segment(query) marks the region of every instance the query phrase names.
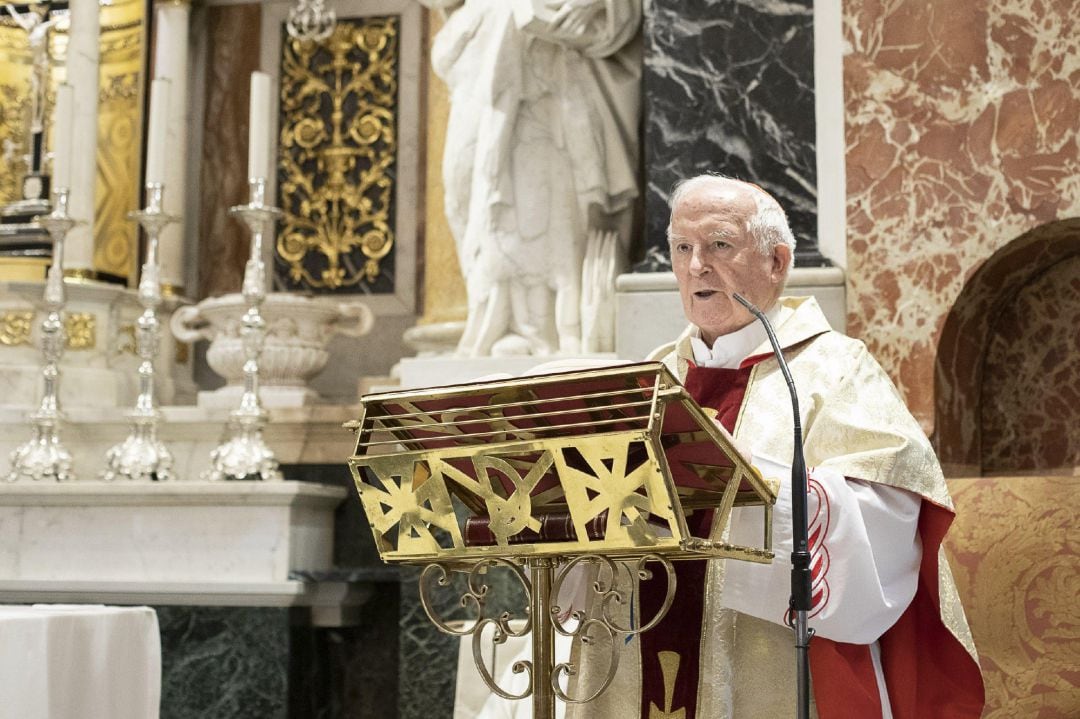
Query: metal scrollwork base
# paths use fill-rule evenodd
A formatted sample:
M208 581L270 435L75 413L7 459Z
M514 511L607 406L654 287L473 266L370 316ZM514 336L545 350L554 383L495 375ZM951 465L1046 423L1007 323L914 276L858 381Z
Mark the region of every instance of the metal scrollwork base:
M437 628L445 633L460 637L472 635L472 654L478 671L485 684L497 695L510 700L524 699L531 691L515 694L501 688L483 660L483 634L488 627L494 627L494 633L491 640L494 645L504 644L509 637L523 637L529 634L533 627L532 617L528 616L523 627L516 630L510 625L515 616L509 612L502 612L496 617L485 617L484 613L492 592L490 585L485 582L484 574L492 567L502 567L510 570L520 583L529 597L532 593L532 583L518 564L504 559L495 558L473 564L466 573L467 589L459 598L458 605L472 616L460 623L461 628L456 627L442 617L436 608L430 588L433 583L442 588L449 587L452 582L451 572L442 564L431 564L424 568L420 578L420 597L425 613ZM514 667L514 672L528 671L532 677L531 663L519 664Z
M553 582L549 604L550 621L557 633L579 640L584 645L594 645L601 636L606 638L610 648L608 670L601 685L590 693L579 696L572 696L560 686L560 678L574 676L578 669L572 662L559 663L552 668L551 685L556 696L566 703L581 704L591 702L608 689L618 669L620 654L626 637L641 634L654 628L666 615L672 603L676 588L676 577L671 561L659 555L650 554L641 557L635 561L618 563L606 557L594 555L580 555L561 567ZM653 578L653 573L647 566L651 563L659 563L666 577L666 595L656 614L647 621L637 626L620 624L613 611L620 605L631 602L636 584ZM558 602L563 586L574 571L586 571L589 564L597 566L595 575L589 585L589 593L584 608L573 608L566 614ZM625 586L619 582L620 573L625 575L633 586Z
M466 575L466 588L456 603L471 615L467 621L450 623L435 608L432 587L446 588L452 584L452 570L441 564L429 564L420 576L420 599L426 614L439 630L458 637L471 636L474 663L484 683L496 695L513 701L533 697L534 716L546 716L555 696L566 703L581 704L591 702L609 688L618 669L620 653L628 636L638 635L655 627L670 610L676 588L676 576L671 562L659 554L649 554L634 560L619 562L597 555L580 555L559 566L552 560L527 562L528 575L520 564L504 558L492 558L455 571ZM606 640L611 652L604 679L599 686L589 691L572 693L559 682L578 674L578 667L571 662L554 663L553 633L569 637L587 647ZM528 673L528 687L519 694L500 687L483 658L484 633L490 627L495 628L490 640L495 645L503 644L511 637L533 636L533 659L516 662L511 669L515 674ZM492 567L509 568L524 588L529 605L524 626L516 629L510 624L515 615L505 611L494 617L484 616L492 591L484 575ZM653 564L659 564L666 579L666 594L657 614L638 625L622 624L617 616L619 607L630 602L638 583L653 578ZM558 600L568 582L580 581L582 571L590 574L584 606L563 608Z

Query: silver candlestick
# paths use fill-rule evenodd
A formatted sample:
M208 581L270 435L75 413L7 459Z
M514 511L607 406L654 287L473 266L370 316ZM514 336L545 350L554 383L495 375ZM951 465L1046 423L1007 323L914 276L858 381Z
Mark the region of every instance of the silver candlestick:
M137 352L141 360L138 372L140 389L134 409L128 415L133 424L132 432L120 443L109 449L106 455L106 468L102 474L104 480L122 479L140 481L165 481L173 479L173 456L156 435L162 414L156 405L154 383L154 362L160 345L160 325L157 315L157 309L162 300L159 277L158 240L162 228L178 219L162 210L164 187L161 183L146 183L146 209L130 213L129 217L138 220L148 237L146 261L143 265L138 290L139 301L144 309L137 322L136 338Z
M12 467L6 481L35 480L67 481L73 479L71 455L61 442L59 435L59 424L62 419L58 395L60 374L59 365L67 338L61 314L65 303L63 276L63 252L65 235L77 222L68 216L68 188L58 188L53 195L54 209L49 215L38 217L37 221L49 232L53 242L52 260L44 288L44 307L47 314L41 325L42 337L44 391L39 408L30 417L34 436L11 454Z
M250 183L250 203L230 208L230 213L243 221L252 233L250 256L245 267L242 291L247 307L241 322L241 337L245 355L244 374L244 388L239 407L231 412L229 422L230 438L211 452L211 468L203 476L210 480L241 480L246 479L283 480L277 459L263 439L262 432L269 418L258 395L259 373L258 363L263 349L266 332L266 324L260 313L260 306L265 299L265 270L262 253L264 235L272 238L275 224L282 211L265 203L265 179L251 179Z

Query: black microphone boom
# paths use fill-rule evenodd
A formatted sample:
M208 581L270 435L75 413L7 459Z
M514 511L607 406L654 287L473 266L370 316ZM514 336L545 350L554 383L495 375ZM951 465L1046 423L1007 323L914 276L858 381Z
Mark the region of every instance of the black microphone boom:
M797 392L783 353L770 322L764 313L738 293L733 293L733 297L763 324L791 396L793 412L794 445L792 461L791 489L793 549L791 556L791 587L789 624L795 631L797 675L797 719L809 719L809 673L808 648L813 632L807 625L807 616L812 604L812 582L808 544L807 509L807 479Z

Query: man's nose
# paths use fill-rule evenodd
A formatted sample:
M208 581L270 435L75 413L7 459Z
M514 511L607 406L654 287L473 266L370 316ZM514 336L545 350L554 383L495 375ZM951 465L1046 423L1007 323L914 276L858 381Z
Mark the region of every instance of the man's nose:
M695 247L692 251L690 259L689 268L692 275L701 275L707 273L710 269L701 249Z

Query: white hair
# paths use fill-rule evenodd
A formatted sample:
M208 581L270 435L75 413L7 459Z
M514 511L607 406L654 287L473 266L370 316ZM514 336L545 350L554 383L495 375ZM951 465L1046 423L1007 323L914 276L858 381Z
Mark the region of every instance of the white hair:
M708 186L737 184L751 191L756 207L756 213L747 220L747 231L757 244L759 251L766 256L778 245L783 244L790 248L793 264L796 241L788 223L786 215L779 203L770 195L757 185L718 174L708 173L679 181L674 187L669 202L673 216L677 205L692 191ZM667 234L670 243L672 230L669 219Z

